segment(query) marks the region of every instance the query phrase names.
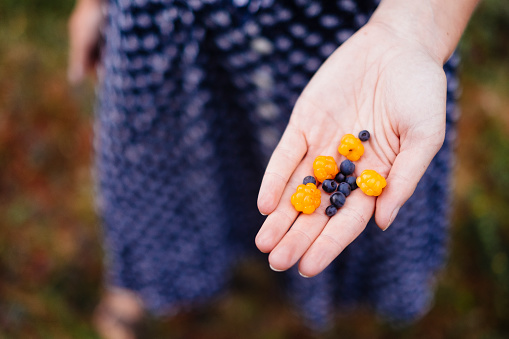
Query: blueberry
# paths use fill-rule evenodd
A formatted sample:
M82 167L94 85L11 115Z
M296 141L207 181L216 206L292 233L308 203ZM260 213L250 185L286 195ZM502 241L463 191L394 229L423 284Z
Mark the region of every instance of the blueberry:
M360 132L358 136L359 139L364 142L369 140L370 136L370 133L366 130L364 130Z
M338 183L344 182L346 178L345 175L340 172L336 175L336 176L334 180Z
M325 211L326 215L330 217L334 216L337 212L337 208L335 206L331 205L327 207Z
M340 172L346 176L350 175L351 174L355 171L355 164L351 161L347 159L348 160L344 160L340 165Z
M303 181L303 184L306 185L308 183L312 183L316 185L317 184L316 179L312 176L306 176Z
M335 192L335 193L331 195L330 200L331 204L337 208L339 208L343 206L346 200L346 196L343 193L339 192Z
M326 179L322 184L322 186L323 190L327 193L331 193L335 191L337 187L337 183L334 180L330 179Z
M351 192L351 188L349 183L345 182L339 184L337 191L342 193L347 197L349 196Z
M348 176L345 181L350 185L352 191L358 188L356 181L356 177L354 176Z

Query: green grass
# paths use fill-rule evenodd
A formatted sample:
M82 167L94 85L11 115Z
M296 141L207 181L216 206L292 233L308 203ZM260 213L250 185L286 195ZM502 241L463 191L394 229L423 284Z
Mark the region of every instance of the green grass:
M72 5L69 1L26 1L4 0L0 4L0 275L0 338L98 338L91 325L91 314L101 292L102 259L100 228L92 203L93 191L90 171L92 128L92 89L90 84L74 90L67 86L65 72L67 40L66 19ZM460 102L463 114L459 123L458 160L455 172L455 209L450 262L440 278L434 307L424 319L410 328L392 329L380 324L368 310L362 310L339 318L337 327L324 334L324 338L504 338L509 336L509 177L509 81L509 42L506 36L509 29L509 3L493 0L485 0L476 13L461 44L463 59L462 77L463 95ZM250 263L236 272L231 291L215 303L199 311L167 319L149 319L149 338L312 338L277 290L276 274L269 271L263 263Z

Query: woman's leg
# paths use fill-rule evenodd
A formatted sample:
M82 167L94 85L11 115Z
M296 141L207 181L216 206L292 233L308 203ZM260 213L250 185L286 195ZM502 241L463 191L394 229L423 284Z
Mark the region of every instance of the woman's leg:
M143 305L140 298L133 292L124 288L111 287L105 291L94 313L94 317L93 322L96 329L102 338L107 339L133 339L137 338L144 312Z

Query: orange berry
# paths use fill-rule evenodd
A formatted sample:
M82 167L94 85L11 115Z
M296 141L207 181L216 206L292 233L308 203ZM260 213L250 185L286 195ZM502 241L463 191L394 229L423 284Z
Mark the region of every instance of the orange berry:
M351 161L356 161L360 159L364 152L364 147L360 139L351 134L347 134L342 137L339 147L338 145L338 152L344 156Z
M327 179L333 179L339 171L337 164L332 156L319 156L315 158L313 164L314 174L316 178L320 183Z
M315 184L311 183L305 184L307 185L302 184L297 187L296 193L293 194L291 198L291 202L297 211L302 212L306 214L310 214L314 212L320 205L321 201L321 193L318 189Z
M380 175L376 171L367 169L363 171L360 176L357 177L356 182L358 186L366 195L371 196L378 196L382 193L382 189L387 185L385 178Z

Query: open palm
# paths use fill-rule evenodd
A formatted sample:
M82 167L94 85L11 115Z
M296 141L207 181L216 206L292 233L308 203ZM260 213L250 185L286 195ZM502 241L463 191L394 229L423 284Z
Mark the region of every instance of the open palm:
M400 208L411 195L432 159L443 143L445 129L446 80L441 64L420 45L403 37L380 25L368 24L332 54L313 77L296 104L288 126L268 165L260 190L258 205L261 212L269 215L256 237L256 244L261 251L268 252L270 265L276 270L286 270L300 260L299 270L303 276L313 276L319 273L351 243L363 230L373 214L379 227L385 229L392 223ZM322 205L311 215L299 214L290 203L290 197L305 176L312 175L312 162L317 155L332 155L339 164L344 158L336 150L342 135L349 133L356 135L362 130L368 130L371 134L370 140L366 142L364 155L356 163L355 175L359 175L364 169L374 169L387 179L387 186L380 198L367 196L359 190L353 191L342 208L330 219L323 210L330 204L328 195L322 191Z

